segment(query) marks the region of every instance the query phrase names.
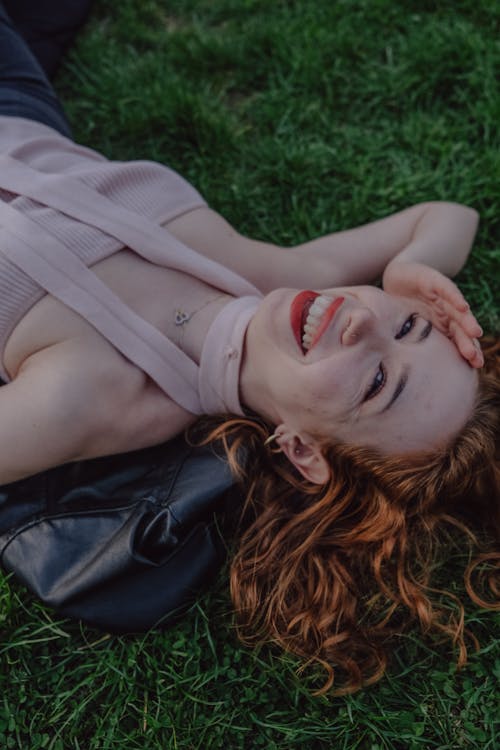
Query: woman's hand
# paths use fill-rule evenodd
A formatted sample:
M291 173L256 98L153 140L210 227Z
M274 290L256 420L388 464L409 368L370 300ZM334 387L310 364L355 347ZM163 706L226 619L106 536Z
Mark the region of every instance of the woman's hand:
M477 337L482 336L482 330L459 289L452 281L438 271L422 263L394 259L386 268L383 275L383 286L385 291L391 294L417 299L425 307L425 313L436 328L453 340L459 352L469 363L472 367L482 367L484 360Z

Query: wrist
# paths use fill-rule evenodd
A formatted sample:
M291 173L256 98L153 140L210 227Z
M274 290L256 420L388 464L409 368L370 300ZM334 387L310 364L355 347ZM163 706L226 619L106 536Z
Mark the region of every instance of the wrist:
M404 257L402 257L402 252L392 259L386 266L383 272L381 280L382 286L384 290L391 284L392 279L395 272L400 272L402 267L410 262Z

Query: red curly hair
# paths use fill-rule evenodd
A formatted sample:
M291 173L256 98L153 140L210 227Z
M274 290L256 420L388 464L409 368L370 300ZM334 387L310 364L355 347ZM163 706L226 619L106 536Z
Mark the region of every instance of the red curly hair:
M462 532L473 557L464 573L466 589L471 599L481 607L498 607L500 591L497 577L500 557L494 546L500 535L500 342L489 341L485 347L486 364L480 375L480 385L474 413L460 434L438 454L411 457L382 457L370 449L341 445L325 446L324 453L331 467L331 480L322 488L301 479L283 456L262 445L270 427L249 419L233 418L212 429L207 440L222 440L234 472L243 482L246 497L239 527L237 550L231 563L230 582L239 635L247 643L272 642L326 669L326 681L319 692L347 693L378 680L387 668L389 636L417 621L424 632L449 637L458 650L458 665L464 665L467 654L463 603L453 593L436 589L433 573L445 543L457 538L450 530Z

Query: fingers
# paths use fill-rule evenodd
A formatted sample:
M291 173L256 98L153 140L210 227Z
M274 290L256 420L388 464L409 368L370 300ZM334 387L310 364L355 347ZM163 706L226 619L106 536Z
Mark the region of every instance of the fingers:
M443 300L439 300L434 303L438 317L442 320L446 320L453 321L462 328L465 333L471 338L477 338L483 335L482 329L477 320L470 310L462 312L448 302Z
M484 334L478 322L472 313L468 304L459 288L449 279L438 272L435 272L432 287L432 292L429 296L441 316L448 316L450 320L455 320L470 337L479 337Z
M426 311L420 310L438 329L452 339L462 357L473 367L478 368L485 364L478 339L483 333L481 328L459 288L452 281L436 270L421 264L408 264L406 268L396 267L400 274L400 278L393 276L389 279L396 289L391 293L397 293L412 297L420 302ZM408 278L411 269L412 277Z
M453 281L435 270L436 279L432 289L437 298L441 298L446 302L454 307L461 312L465 313L470 311L470 307L461 291Z
M459 312L466 313L471 310L468 304L459 288L449 279L445 277L443 285L444 289L444 298L447 302L455 307Z
M461 355L467 360L472 367L479 368L484 365L484 357L482 353L480 344L477 338L472 338L461 328L459 324L454 321L450 321L449 328L449 334Z
M476 351L475 355L470 361L469 359L470 364L474 367L479 368L483 367L485 362L483 352L482 353L480 342L475 338L473 341Z
M434 310L438 323L447 334L451 337L460 353L472 367L479 368L483 366L484 359L478 339L483 333L482 329L461 292L451 280L441 277L438 284L434 290L438 295L434 302Z

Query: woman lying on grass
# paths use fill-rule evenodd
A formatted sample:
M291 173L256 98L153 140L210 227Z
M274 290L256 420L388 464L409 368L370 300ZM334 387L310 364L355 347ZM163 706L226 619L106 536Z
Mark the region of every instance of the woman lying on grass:
M29 13L29 3L0 5L0 322L1 364L6 384L0 391L2 445L0 483L7 483L64 463L139 449L175 437L203 415L213 416L209 439L223 439L233 469L244 480L246 494L239 541L231 572L232 595L244 638L271 640L327 668L327 690L338 666L347 691L379 678L385 669L387 636L417 619L424 630L450 635L465 661L463 606L458 600L451 615L431 602L432 575L442 530L458 527L473 548L480 542L469 529L471 520L483 522L490 533L498 529L500 358L499 344L491 341L482 354L477 338L483 334L457 287L449 280L466 262L476 230L477 214L468 207L442 202L419 204L374 223L286 249L242 237L175 172L151 162L111 163L95 152L75 144L55 93L7 13ZM467 591L478 604L485 604L470 578L480 555L467 571ZM58 59L34 48L48 74ZM85 4L77 10L74 27L85 14ZM369 284L382 278L383 291Z

